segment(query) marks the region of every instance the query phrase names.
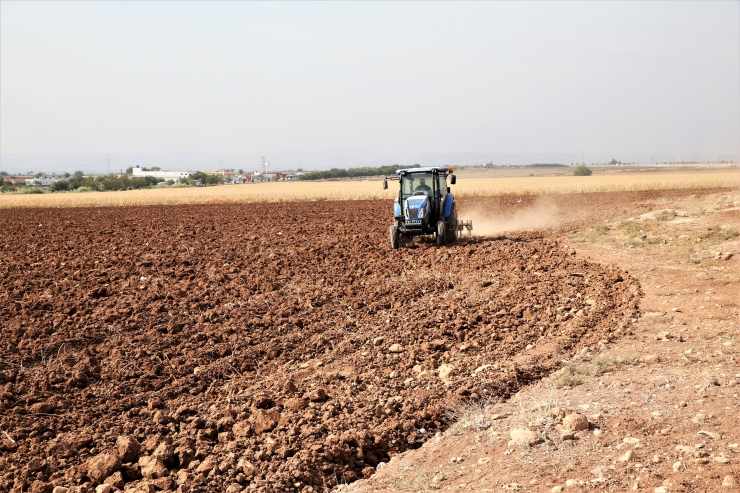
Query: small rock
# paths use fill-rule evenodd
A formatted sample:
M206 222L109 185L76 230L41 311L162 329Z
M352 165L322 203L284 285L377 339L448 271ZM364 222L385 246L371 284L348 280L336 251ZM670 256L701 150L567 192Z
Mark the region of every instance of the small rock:
M598 437L599 436L602 434L602 430L598 428L593 431L593 435Z
M654 493L667 493L667 488L664 486L659 486L654 489Z
M652 462L656 464L661 462L661 459L659 455L655 454L654 456L653 454Z
M163 408L164 404L161 398L156 396L154 397L148 401L148 407L150 410Z
M153 417L153 421L158 424L163 425L167 424L169 422L169 418L163 411L159 410L157 411L156 411Z
M641 441L637 438L631 437L625 437L623 440L624 443L631 444L635 444L640 442Z
M578 481L574 479L570 479L566 480L566 487L570 487L574 486L578 484Z
M174 482L172 478L167 476L153 480L151 483L154 488L154 491L159 490L171 490L174 485Z
M702 430L698 432L698 435L705 436L710 438L714 440L719 440L722 436L718 433L710 431L709 431Z
M382 337L377 337L373 339L373 345L378 346L382 345L385 340L385 338L381 336Z
M627 450L618 460L621 462L627 462L631 460L635 457L635 454L633 450Z
M590 472L594 475L599 477L603 477L609 472L609 468L606 466L600 465L602 466L597 466Z
M658 333L656 339L659 341L667 341L671 339L672 337L671 333L668 331L663 331Z
M693 447L684 445L678 445L675 447L675 451L676 451L683 454L692 454L696 451Z
M226 488L226 493L239 493L242 491L242 487L238 484L237 483L233 483Z
M123 463L132 462L136 460L141 450L141 445L134 437L121 435L117 438L115 446L118 453Z
M195 470L196 473L202 473L206 475L212 470L216 467L216 458L213 456L207 456L204 460Z
M232 428L232 432L235 437L239 438L248 437L252 431L252 427L250 421L239 421L234 424ZM290 399L287 401L292 401L295 399ZM301 398L297 400L303 401Z
M589 428L589 424L588 420L586 416L578 413L573 413L564 417L562 425L564 429L572 431L577 431L586 430Z
M564 488L561 486L555 486L549 491L552 493L562 493L562 492Z
M737 486L737 483L734 477L730 475L728 475L724 477L722 484L723 487L729 488L733 488Z
M107 484L118 489L123 489L124 485L124 480L121 472L117 471L103 481L104 484Z
M305 397L313 402L321 402L327 399L328 395L324 389L319 387L311 391L306 393ZM254 430L258 433L261 431Z
M257 434L272 430L279 423L279 411L275 408L270 409L258 409L249 418L254 428L254 432Z
M403 347L399 344L393 344L389 347L388 351L391 353L399 353L403 352Z
M733 257L733 253L727 252L719 252L715 255L715 259L720 260L728 260Z
M714 461L722 464L726 464L730 463L730 458L728 454L726 453L721 453L714 457Z
M683 466L682 462L678 461L672 465L673 472L674 471L676 472L679 471Z
M656 364L660 362L661 360L660 356L656 354L652 354L648 355L645 355L643 359L645 363L650 364Z
M44 462L38 457L33 457L33 458L29 460L27 467L28 471L33 473L34 472L41 470L44 466Z
M529 446L534 445L540 442L541 438L537 436L537 434L531 430L524 428L526 429L512 429L510 432L511 442L513 442L513 445L527 445Z
M88 477L96 483L100 483L123 465L120 456L116 453L111 451L109 452L103 452L89 459L85 464Z
M142 476L147 479L156 479L168 475L169 471L161 460L153 458L149 456L143 456L139 459L138 463L141 468L140 471Z
M455 369L453 365L449 364L443 364L439 366L438 370L438 374L440 379L445 380L449 378Z
M52 490L52 485L43 481L35 480L31 485L27 493L50 493Z
M96 487L95 492L96 493L111 493L112 489L111 485L107 484L101 484Z
M483 465L488 463L492 460L488 457L480 457L477 462L479 465Z
M69 488L62 486L56 486L52 491L52 493L69 493Z
M563 431L560 435L560 440L564 441L567 440L574 440L575 438L575 432L565 430L567 431Z
M154 451L151 455L152 458L160 460L167 466L171 465L174 457L174 449L171 445L166 442L161 442Z
M554 409L552 412L553 417L563 419L568 415L569 415L573 412L570 409L562 407L561 407Z

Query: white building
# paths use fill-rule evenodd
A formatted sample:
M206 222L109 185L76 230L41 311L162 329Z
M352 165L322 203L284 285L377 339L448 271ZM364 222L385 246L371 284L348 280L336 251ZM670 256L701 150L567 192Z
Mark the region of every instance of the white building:
M61 180L61 178L34 178L30 179L25 179L27 186L42 186L44 187L49 186L56 182Z
M165 181L170 180L176 181L190 176L190 172L186 171L144 171L137 165L133 170L133 177L140 177L151 176Z

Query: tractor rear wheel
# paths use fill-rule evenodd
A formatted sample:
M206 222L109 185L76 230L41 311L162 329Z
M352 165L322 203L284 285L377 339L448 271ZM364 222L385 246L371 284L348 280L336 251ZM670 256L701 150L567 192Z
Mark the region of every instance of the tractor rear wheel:
M458 218L457 220L456 204L453 203L449 217L446 219L447 227L447 232L446 230L447 238L447 243L449 244L453 243L457 240L458 236L457 224Z
M445 221L441 220L437 222L437 227L436 238L437 246L443 246L447 244Z
M390 233L391 245L392 249L398 249L400 246L400 234L399 229L397 225L392 225L390 228Z

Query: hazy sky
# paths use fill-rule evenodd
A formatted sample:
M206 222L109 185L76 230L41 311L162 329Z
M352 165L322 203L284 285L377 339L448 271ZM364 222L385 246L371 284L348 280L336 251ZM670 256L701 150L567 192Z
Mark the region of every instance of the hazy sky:
M740 154L740 3L736 1L624 2L295 2L31 2L1 1L0 6L0 152L4 154L51 153L258 152L269 150L318 152L529 153L665 153Z

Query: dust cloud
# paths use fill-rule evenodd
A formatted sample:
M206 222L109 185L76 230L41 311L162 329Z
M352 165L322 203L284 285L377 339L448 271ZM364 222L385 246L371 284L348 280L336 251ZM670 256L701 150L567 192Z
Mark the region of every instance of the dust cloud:
M539 196L530 205L524 204L520 198L512 210L511 206L502 211L487 211L474 208L466 211L460 215L460 219L473 219L473 235L488 236L508 232L528 230L553 228L564 222L564 215L560 213L558 208L551 198Z

